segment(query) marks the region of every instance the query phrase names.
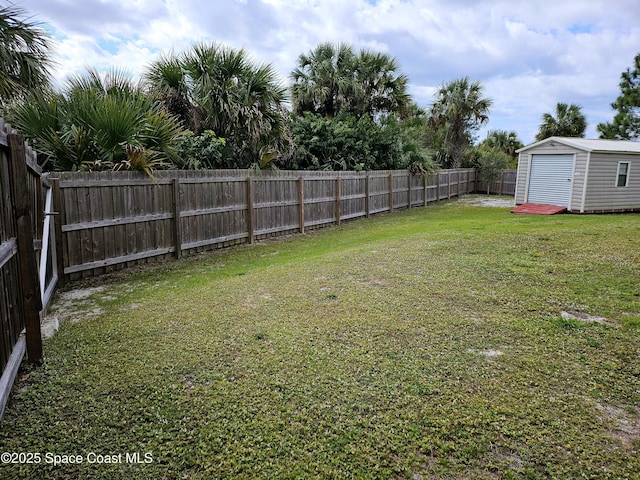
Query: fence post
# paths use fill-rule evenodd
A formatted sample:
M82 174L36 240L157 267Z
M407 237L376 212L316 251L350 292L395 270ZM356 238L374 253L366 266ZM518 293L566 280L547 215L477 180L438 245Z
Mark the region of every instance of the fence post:
M299 213L299 217L300 233L305 234L305 217L304 194L304 179L301 175L298 179L298 191Z
M393 212L393 184L393 175L394 174L390 173L388 178L389 188L389 212Z
M177 259L181 258L182 254L182 239L181 216L180 187L180 179L175 177L172 181L173 193L172 203L174 219L174 242L175 250L174 254Z
M64 251L64 244L62 228L62 224L65 220L65 210L60 185L60 178L53 178L49 177L52 187L54 209L59 213L54 217L55 241L55 247L58 276L58 282L59 286L64 286L66 283L66 277L64 273L64 260L65 256Z
M27 180L26 155L24 137L18 134L9 134L7 138L9 146L9 156L10 180L12 188L14 203L14 213L16 220L19 267L20 275L19 280L26 332L26 343L28 359L31 363L40 363L42 359L42 345L40 323L40 314L42 307L38 272L34 247Z
M336 202L335 213L337 225L341 225L341 186L342 182L339 174L336 179Z
M246 216L247 220L248 240L249 244L254 244L254 236L253 207L253 186L252 177L248 176L246 180L247 184L247 212Z
M411 188L412 178L411 172L407 171L408 177L408 209L411 209L412 205L411 206L412 200L412 192Z
M451 197L451 173L449 169L447 172L447 198L450 199Z
M423 206L427 206L428 204L428 175L425 173L423 176L423 187L424 191Z
M471 193L470 190L470 176L471 172L468 168L466 173L467 183L466 192L467 194Z
M501 196L503 191L504 185L504 170L501 170L501 177L500 181L499 192L498 194Z
M367 171L365 178L365 208L366 218L370 218L370 177L368 172Z

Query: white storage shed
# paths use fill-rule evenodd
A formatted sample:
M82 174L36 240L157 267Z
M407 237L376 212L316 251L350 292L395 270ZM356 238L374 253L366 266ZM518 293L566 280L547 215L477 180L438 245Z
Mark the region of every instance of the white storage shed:
M516 184L515 201L516 205L528 203L561 206L574 213L594 213L640 211L640 142L611 140L597 140L562 137L551 137L520 149Z

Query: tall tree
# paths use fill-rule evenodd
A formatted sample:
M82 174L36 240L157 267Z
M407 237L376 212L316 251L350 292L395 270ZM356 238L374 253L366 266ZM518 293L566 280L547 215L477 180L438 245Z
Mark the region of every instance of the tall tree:
M219 137L225 138L231 156L242 158L242 162L236 166L247 166L260 160L263 155L282 148L281 142L287 126L287 118L282 104L286 98L286 88L280 83L272 65L255 63L244 49L233 49L219 44L199 43L180 55L167 54L149 67L144 77L152 89L159 92L167 110L181 117L184 123L197 134L210 129Z
M355 70L354 100L351 104L351 111L358 117L366 115L372 120L381 115L396 114L404 118L408 113L411 102L410 96L407 92L408 79L406 75L399 73L399 65L397 60L386 53L374 52L363 50L356 59Z
M444 129L444 145L447 157L445 166L452 168L459 168L464 162L466 150L471 146L473 139L473 134L480 126L488 121L489 110L492 105L492 100L484 96L484 87L479 81L471 81L467 76L441 85L435 95L435 100L430 111L430 126L436 130Z
M356 53L349 44L322 43L308 53L300 55L297 66L290 75L294 112L299 115L307 112L317 114L331 119L343 112L347 112L358 118L366 116L371 120L379 120L382 116L390 114L405 116L410 106L410 97L407 92L407 76L399 72L399 65L396 59L387 54L365 50Z
M299 56L297 66L290 75L293 107L295 113L300 114L307 112L318 114L327 118L333 118L353 101L355 94L354 82L356 57L352 47L346 43L335 44L328 42L320 44L310 52Z
M621 93L611 107L617 111L612 123L600 123L597 127L601 138L616 139L640 140L640 52L634 59L633 69L629 68L621 74L620 88Z
M555 116L549 112L542 115L542 122L539 127L539 131L535 139L539 141L552 136L571 137L584 137L587 125L586 118L582 112L580 106L576 104L557 103L555 111Z
M50 37L40 25L25 18L26 12L22 9L14 5L0 7L0 107L4 107L11 101L27 92L42 88L48 84L50 74L49 69L51 65L50 50Z

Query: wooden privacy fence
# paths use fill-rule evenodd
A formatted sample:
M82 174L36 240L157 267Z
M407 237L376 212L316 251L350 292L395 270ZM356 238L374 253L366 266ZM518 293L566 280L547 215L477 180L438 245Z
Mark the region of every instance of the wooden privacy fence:
M491 194L502 195L514 196L515 194L516 180L517 170L508 169L506 170L502 170L500 177L493 182L492 181L489 189ZM476 191L479 193L487 193L487 182L483 180L479 177L476 187Z
M52 191L36 162L35 152L25 144L23 137L14 131L0 119L0 357L0 418L3 411L20 364L25 353L31 362L40 362L42 355L40 322L43 309L51 300L57 279L55 251L52 247L54 240L49 218L44 212L50 212L52 204Z
M55 207L59 213L57 228L58 269L67 280L87 277L169 256L179 257L222 246L253 241L268 236L298 232L385 212L414 207L476 191L476 174L474 169L444 170L427 177L411 175L408 171L337 172L278 171L274 172L257 172L245 170L183 171L158 171L155 182L139 172L55 173L49 177L53 186Z

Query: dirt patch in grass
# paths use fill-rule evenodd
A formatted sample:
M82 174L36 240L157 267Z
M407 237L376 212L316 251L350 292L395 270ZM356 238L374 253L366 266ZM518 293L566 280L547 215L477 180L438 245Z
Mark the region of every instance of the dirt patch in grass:
M470 353L479 355L484 356L487 360L503 355L503 352L500 350L492 349L484 350L480 350L468 349L467 352Z
M636 406L615 407L610 405L602 405L597 402L596 408L600 416L608 426L610 435L621 443L624 449L630 450L634 453L640 453L640 409Z
M592 322L609 325L612 324L605 317L597 316L590 315L583 312L579 312L571 310L569 311L561 311L561 317L565 320L576 320L584 322Z
M515 199L512 197L492 196L486 195L464 195L457 201L460 203L472 206L495 207L506 208L511 207L515 207Z
M86 319L95 318L102 314L103 310L98 304L97 299L105 296L106 285L80 288L57 292L55 301L44 318L41 327L42 337L46 339L54 335L58 329L61 323L67 322L74 323Z

